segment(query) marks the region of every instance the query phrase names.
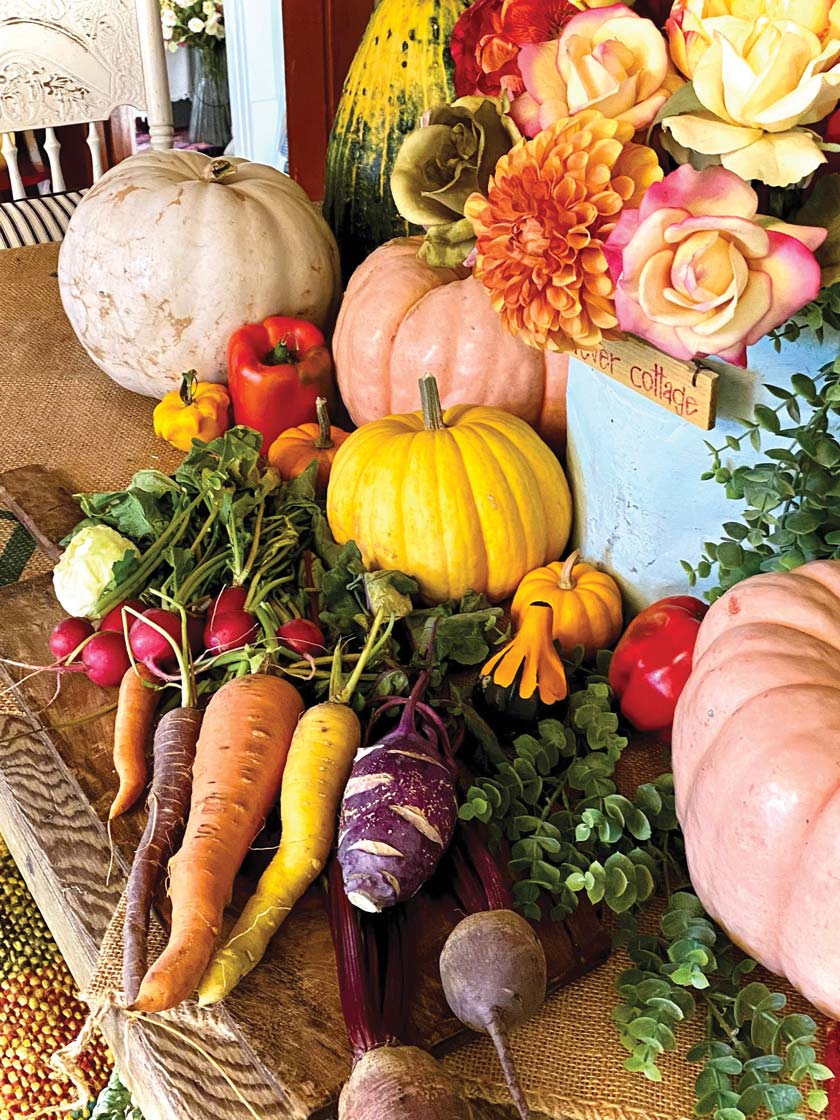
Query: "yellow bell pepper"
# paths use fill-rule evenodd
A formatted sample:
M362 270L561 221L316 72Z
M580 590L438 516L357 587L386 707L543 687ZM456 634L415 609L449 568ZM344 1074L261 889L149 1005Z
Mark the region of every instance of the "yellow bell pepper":
M167 394L154 409L153 418L155 436L162 438L181 451L190 451L195 437L207 443L222 435L229 427L230 396L225 386L209 382L198 382L195 370L190 370L183 375L181 388Z

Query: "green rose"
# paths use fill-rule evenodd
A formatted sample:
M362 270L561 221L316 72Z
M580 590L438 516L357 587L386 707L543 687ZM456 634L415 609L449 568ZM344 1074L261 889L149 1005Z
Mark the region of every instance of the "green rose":
M449 267L462 263L474 245L472 226L464 216L465 201L474 191L485 193L497 162L521 137L517 127L505 112L506 105L499 100L471 95L431 110L427 124L407 136L397 156L391 177L391 189L397 209L408 222L427 227L429 232L419 255L431 265Z

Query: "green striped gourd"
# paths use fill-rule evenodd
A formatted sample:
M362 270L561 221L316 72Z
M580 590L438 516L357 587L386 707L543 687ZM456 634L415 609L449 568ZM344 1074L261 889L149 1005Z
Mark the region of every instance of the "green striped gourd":
M330 137L328 149L323 213L338 240L345 280L370 251L392 238L407 235L412 229L397 212L390 191L390 173L403 138L417 127L424 112L435 105L450 102L455 98L449 45L453 27L470 0L379 0L347 75Z

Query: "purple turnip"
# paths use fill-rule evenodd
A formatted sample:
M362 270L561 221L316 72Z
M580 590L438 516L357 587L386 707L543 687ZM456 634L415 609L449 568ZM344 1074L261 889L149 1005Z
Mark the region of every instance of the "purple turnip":
M541 944L528 922L511 909L479 911L462 919L449 935L440 956L440 974L447 1002L458 1019L473 1030L488 1034L495 1044L511 1096L523 1120L529 1120L531 1115L515 1069L508 1041L508 1032L537 1012L545 999L547 974L545 955Z
M419 700L428 681L428 674L422 674L409 697L386 700L379 711L401 704L405 706L397 726L376 744L359 749L345 790L340 817L338 855L348 899L360 909L374 913L413 896L432 874L452 838L457 817L454 768L446 728L435 711Z

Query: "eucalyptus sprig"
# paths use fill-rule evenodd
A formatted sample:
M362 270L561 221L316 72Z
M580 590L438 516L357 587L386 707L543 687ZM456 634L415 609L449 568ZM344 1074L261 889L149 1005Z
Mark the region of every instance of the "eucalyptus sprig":
M492 845L498 845L504 837L511 845L511 869L516 876L514 899L526 917L539 918L541 897L550 897L552 916L561 920L576 909L580 893L620 914L652 897L657 878L665 878L680 846L670 774L640 787L632 801L619 792L615 779L616 766L629 741L620 731L610 689L604 677L594 672L579 689L571 691L565 720L547 719L538 723L537 735L523 734L514 739L508 754L494 752L484 775L469 789L460 811L461 819L477 819L488 825ZM606 672L607 662L602 659L600 668Z
M525 915L538 919L546 902L555 918L563 918L576 908L581 894L617 913L616 946L626 950L632 965L616 979L620 1000L612 1015L622 1045L628 1052L625 1067L654 1081L661 1081L660 1058L678 1048L679 1025L702 1016L706 1038L688 1052L688 1060L701 1065L696 1081L696 1115L721 1120L743 1120L760 1111L780 1120L802 1120L800 1107L822 1112L828 1101L821 1084L833 1075L816 1059L816 1024L809 1015L784 1014L785 996L750 978L755 966L712 921L690 889L683 840L675 810L673 775L668 773L639 786L631 798L618 791L614 772L625 750L636 749L622 733L611 692L605 679L609 655L603 655L593 673L572 672L568 708L563 720L547 719L538 724L535 735L522 734L507 746L491 740L484 726L478 756L485 773L469 790L460 811L461 819L477 819L486 823L492 844L510 842L515 904ZM643 931L639 915L655 894L665 899L666 907L654 934Z
M657 1082L663 1078L657 1062L663 1054L677 1048L676 1030L681 1022L702 1015L705 1022L705 1039L687 1052L689 1061L703 1064L695 1083L696 1114L719 1120L742 1120L760 1111L783 1120L802 1120L801 1106L819 1113L825 1109L828 1097L821 1084L832 1077L831 1071L816 1060L817 1023L806 1014L783 1014L787 997L748 977L755 967L707 917L699 900L691 892L674 893L656 935L642 935L633 916L621 916L617 941L626 949L634 965L616 978L622 1003L612 1012L622 1046L630 1053L624 1067Z
M683 566L692 584L715 573L718 583L705 595L712 601L742 579L763 571L788 571L815 559L840 559L840 444L836 435L840 413L840 357L822 367L814 377L801 373L792 375L790 388L766 386L778 405L756 404L753 419L742 419L743 433L727 436L724 447L707 443L711 457L710 469L701 477L725 486L727 496L741 504L740 520L726 521L720 541L705 543L703 556L696 565L683 560ZM741 451L746 442L764 457L752 465L728 467L721 458L728 453Z

